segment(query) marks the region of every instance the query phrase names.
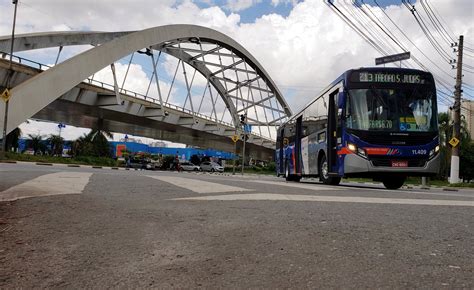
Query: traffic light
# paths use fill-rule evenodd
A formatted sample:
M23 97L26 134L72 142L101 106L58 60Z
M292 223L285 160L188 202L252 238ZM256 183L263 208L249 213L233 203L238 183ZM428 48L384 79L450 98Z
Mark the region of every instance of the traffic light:
M247 119L246 114L242 114L241 116L240 114L240 121L241 125L245 125L246 123L246 117Z

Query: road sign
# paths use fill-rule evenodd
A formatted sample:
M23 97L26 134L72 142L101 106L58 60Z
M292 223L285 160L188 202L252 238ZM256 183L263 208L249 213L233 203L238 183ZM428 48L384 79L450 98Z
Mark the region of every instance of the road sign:
M450 139L449 143L453 148L457 146L459 144L460 140L455 137L454 137Z
M238 141L239 140L239 136L238 135L234 135L233 134L232 139L234 143Z
M406 52L398 54L392 55L391 55L378 58L375 59L375 64L378 65L386 63L394 62L403 60L411 58L410 57L410 52Z
M245 124L244 127L244 132L246 133L250 133L252 130L252 126L248 124Z
M0 96L4 101L5 102L6 102L10 99L11 95L11 92L7 89L6 88Z

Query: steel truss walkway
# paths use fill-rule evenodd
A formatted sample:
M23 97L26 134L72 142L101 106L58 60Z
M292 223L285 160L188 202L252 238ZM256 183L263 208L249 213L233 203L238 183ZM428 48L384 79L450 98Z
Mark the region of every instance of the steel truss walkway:
M273 149L276 136L275 128L291 115L291 111L275 84L263 68L251 54L235 41L223 34L207 28L190 25L170 25L133 32L60 32L20 35L15 38L14 53L28 50L58 47L57 63L64 46L92 45L92 48L51 67L16 57L12 72L8 70L7 54L3 53L4 60L0 60L0 86L6 87L8 81L12 94L9 109L8 133L29 118L62 122L83 127L95 127L99 119L101 125L112 131L184 143L191 145L227 150L233 147L230 137L240 128L240 115L246 114L248 124L252 125L252 133L249 140L254 149ZM143 67L147 58L151 68L146 78L148 83L140 88L134 87L128 71L137 63ZM110 85L99 81L95 75L108 66L112 81ZM9 51L11 43L9 37L0 37L0 52ZM4 102L0 106L0 127L3 127ZM119 64L127 70L120 76L116 69ZM167 74L174 77L166 79Z

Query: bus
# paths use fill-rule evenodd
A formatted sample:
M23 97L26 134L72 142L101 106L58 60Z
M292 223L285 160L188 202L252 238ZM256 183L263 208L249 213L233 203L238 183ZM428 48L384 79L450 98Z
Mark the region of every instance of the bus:
M440 148L437 115L437 103L435 83L431 73L414 69L373 67L348 70L333 82L299 112L278 128L276 150L277 175L285 177L287 181L299 181L303 177L318 177L324 184L338 185L343 177L361 177L383 182L384 186L389 189L397 189L401 187L408 176L432 176L438 174L440 161L439 152Z

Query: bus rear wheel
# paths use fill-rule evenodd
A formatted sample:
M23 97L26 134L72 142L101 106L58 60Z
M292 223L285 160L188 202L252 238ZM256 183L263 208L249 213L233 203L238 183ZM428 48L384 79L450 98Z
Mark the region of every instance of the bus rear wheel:
M401 187L402 187L406 180L406 177L393 177L389 178L386 178L382 181L384 185L387 189L398 189Z
M322 181L324 184L331 185L337 185L340 183L341 179L340 177L333 177L329 176L329 167L327 161L327 159L325 155L323 155L319 163L318 170L321 183Z
M285 174L284 172L285 180L288 181L292 181L292 175L290 173L289 164L287 163L285 167Z

